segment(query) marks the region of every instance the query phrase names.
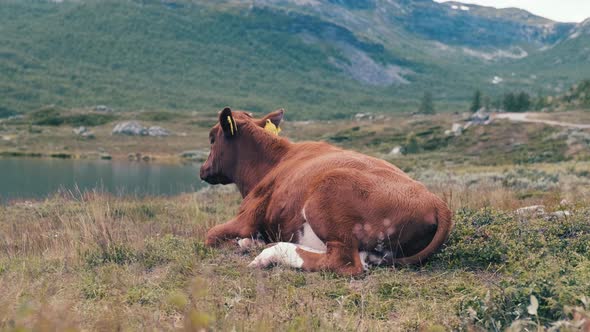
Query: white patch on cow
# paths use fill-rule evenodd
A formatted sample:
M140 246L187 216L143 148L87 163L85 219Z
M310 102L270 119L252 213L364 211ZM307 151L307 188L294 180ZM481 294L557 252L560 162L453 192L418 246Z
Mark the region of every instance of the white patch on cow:
M315 233L309 224L309 223L305 222L299 232L298 243L299 244L305 247L313 249L319 251L324 252L328 249L325 244Z
M314 253L318 253L321 254L326 253L327 249L327 248L322 250L316 249L313 248L300 245L298 245L298 248L302 250Z
M360 260L364 271L368 270L369 264L368 266L367 260L368 256L369 256L367 252L363 251L359 251Z
M275 245L262 251L247 267L255 267L260 268L267 267L272 264L279 264L296 268L301 268L303 264L303 259L296 252L297 247L295 244L286 242L280 242Z

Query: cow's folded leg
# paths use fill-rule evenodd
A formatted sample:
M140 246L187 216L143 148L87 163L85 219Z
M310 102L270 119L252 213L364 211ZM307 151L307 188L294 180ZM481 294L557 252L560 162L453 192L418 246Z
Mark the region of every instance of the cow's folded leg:
M210 229L207 233L205 244L208 246L215 246L220 244L220 243L229 239L242 238L253 238L256 234L256 229L255 225L245 221L241 221L237 218L222 224L214 227Z
M323 270L332 271L342 275L356 275L363 272L363 265L357 247L353 245L346 245L340 242L327 242L327 251L323 252L291 243L281 242L262 251L248 266L251 267L267 267L273 264L278 264L302 269L308 271L319 271Z

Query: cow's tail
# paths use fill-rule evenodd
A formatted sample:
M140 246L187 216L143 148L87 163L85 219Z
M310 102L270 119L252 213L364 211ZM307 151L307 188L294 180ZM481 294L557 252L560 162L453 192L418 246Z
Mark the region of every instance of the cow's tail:
M447 239L453 226L452 213L444 203L441 200L440 203L436 205L436 210L437 230L431 242L421 251L411 256L396 258L392 262L399 264L405 265L420 264L437 251Z

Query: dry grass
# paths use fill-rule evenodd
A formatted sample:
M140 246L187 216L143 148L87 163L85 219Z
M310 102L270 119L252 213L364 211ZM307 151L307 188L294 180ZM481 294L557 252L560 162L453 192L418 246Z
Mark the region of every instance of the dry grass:
M120 198L103 194L61 195L42 202L18 202L0 209L0 329L15 330L115 330L119 329L196 330L366 330L501 329L518 317L505 313L509 308L525 318L529 294L540 297L543 312L541 324L548 325L551 320L570 317L563 313L565 305L578 305L582 294L590 295L586 268L590 267L590 250L580 242L590 235L587 225L588 207L587 177L575 175L581 171L568 166L552 170L561 174L560 181L546 189L543 195L522 198L522 193L550 183L543 177L514 189L490 178L503 175L506 183L510 176L497 170L446 173L414 174L447 200L456 212L457 228L447 248L422 268L376 268L357 278L342 278L329 273L305 273L279 267L267 270L250 270L245 266L258 252L239 254L233 247L211 250L201 245L206 229L227 220L236 212L240 199L235 191L223 188L170 198ZM558 222L537 218L520 220L510 212L516 207L531 203L546 203L549 210L561 209L562 188L577 185L579 195L568 205L576 218ZM582 245L574 256L561 251ZM547 229L539 243L537 229ZM530 253L523 243L539 247ZM575 230L569 238L558 235ZM559 241L574 241L563 248ZM526 271L542 269L532 274Z

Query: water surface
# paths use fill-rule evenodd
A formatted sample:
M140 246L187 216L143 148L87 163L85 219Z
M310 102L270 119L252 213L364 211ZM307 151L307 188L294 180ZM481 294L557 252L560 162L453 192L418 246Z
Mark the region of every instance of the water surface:
M120 161L96 160L82 160L27 158L0 158L0 203L16 199L38 199L46 197L62 190L77 193L93 190L97 190L118 195L135 195L139 196L154 195L168 196L197 190L206 185L199 178L199 165L175 165Z

